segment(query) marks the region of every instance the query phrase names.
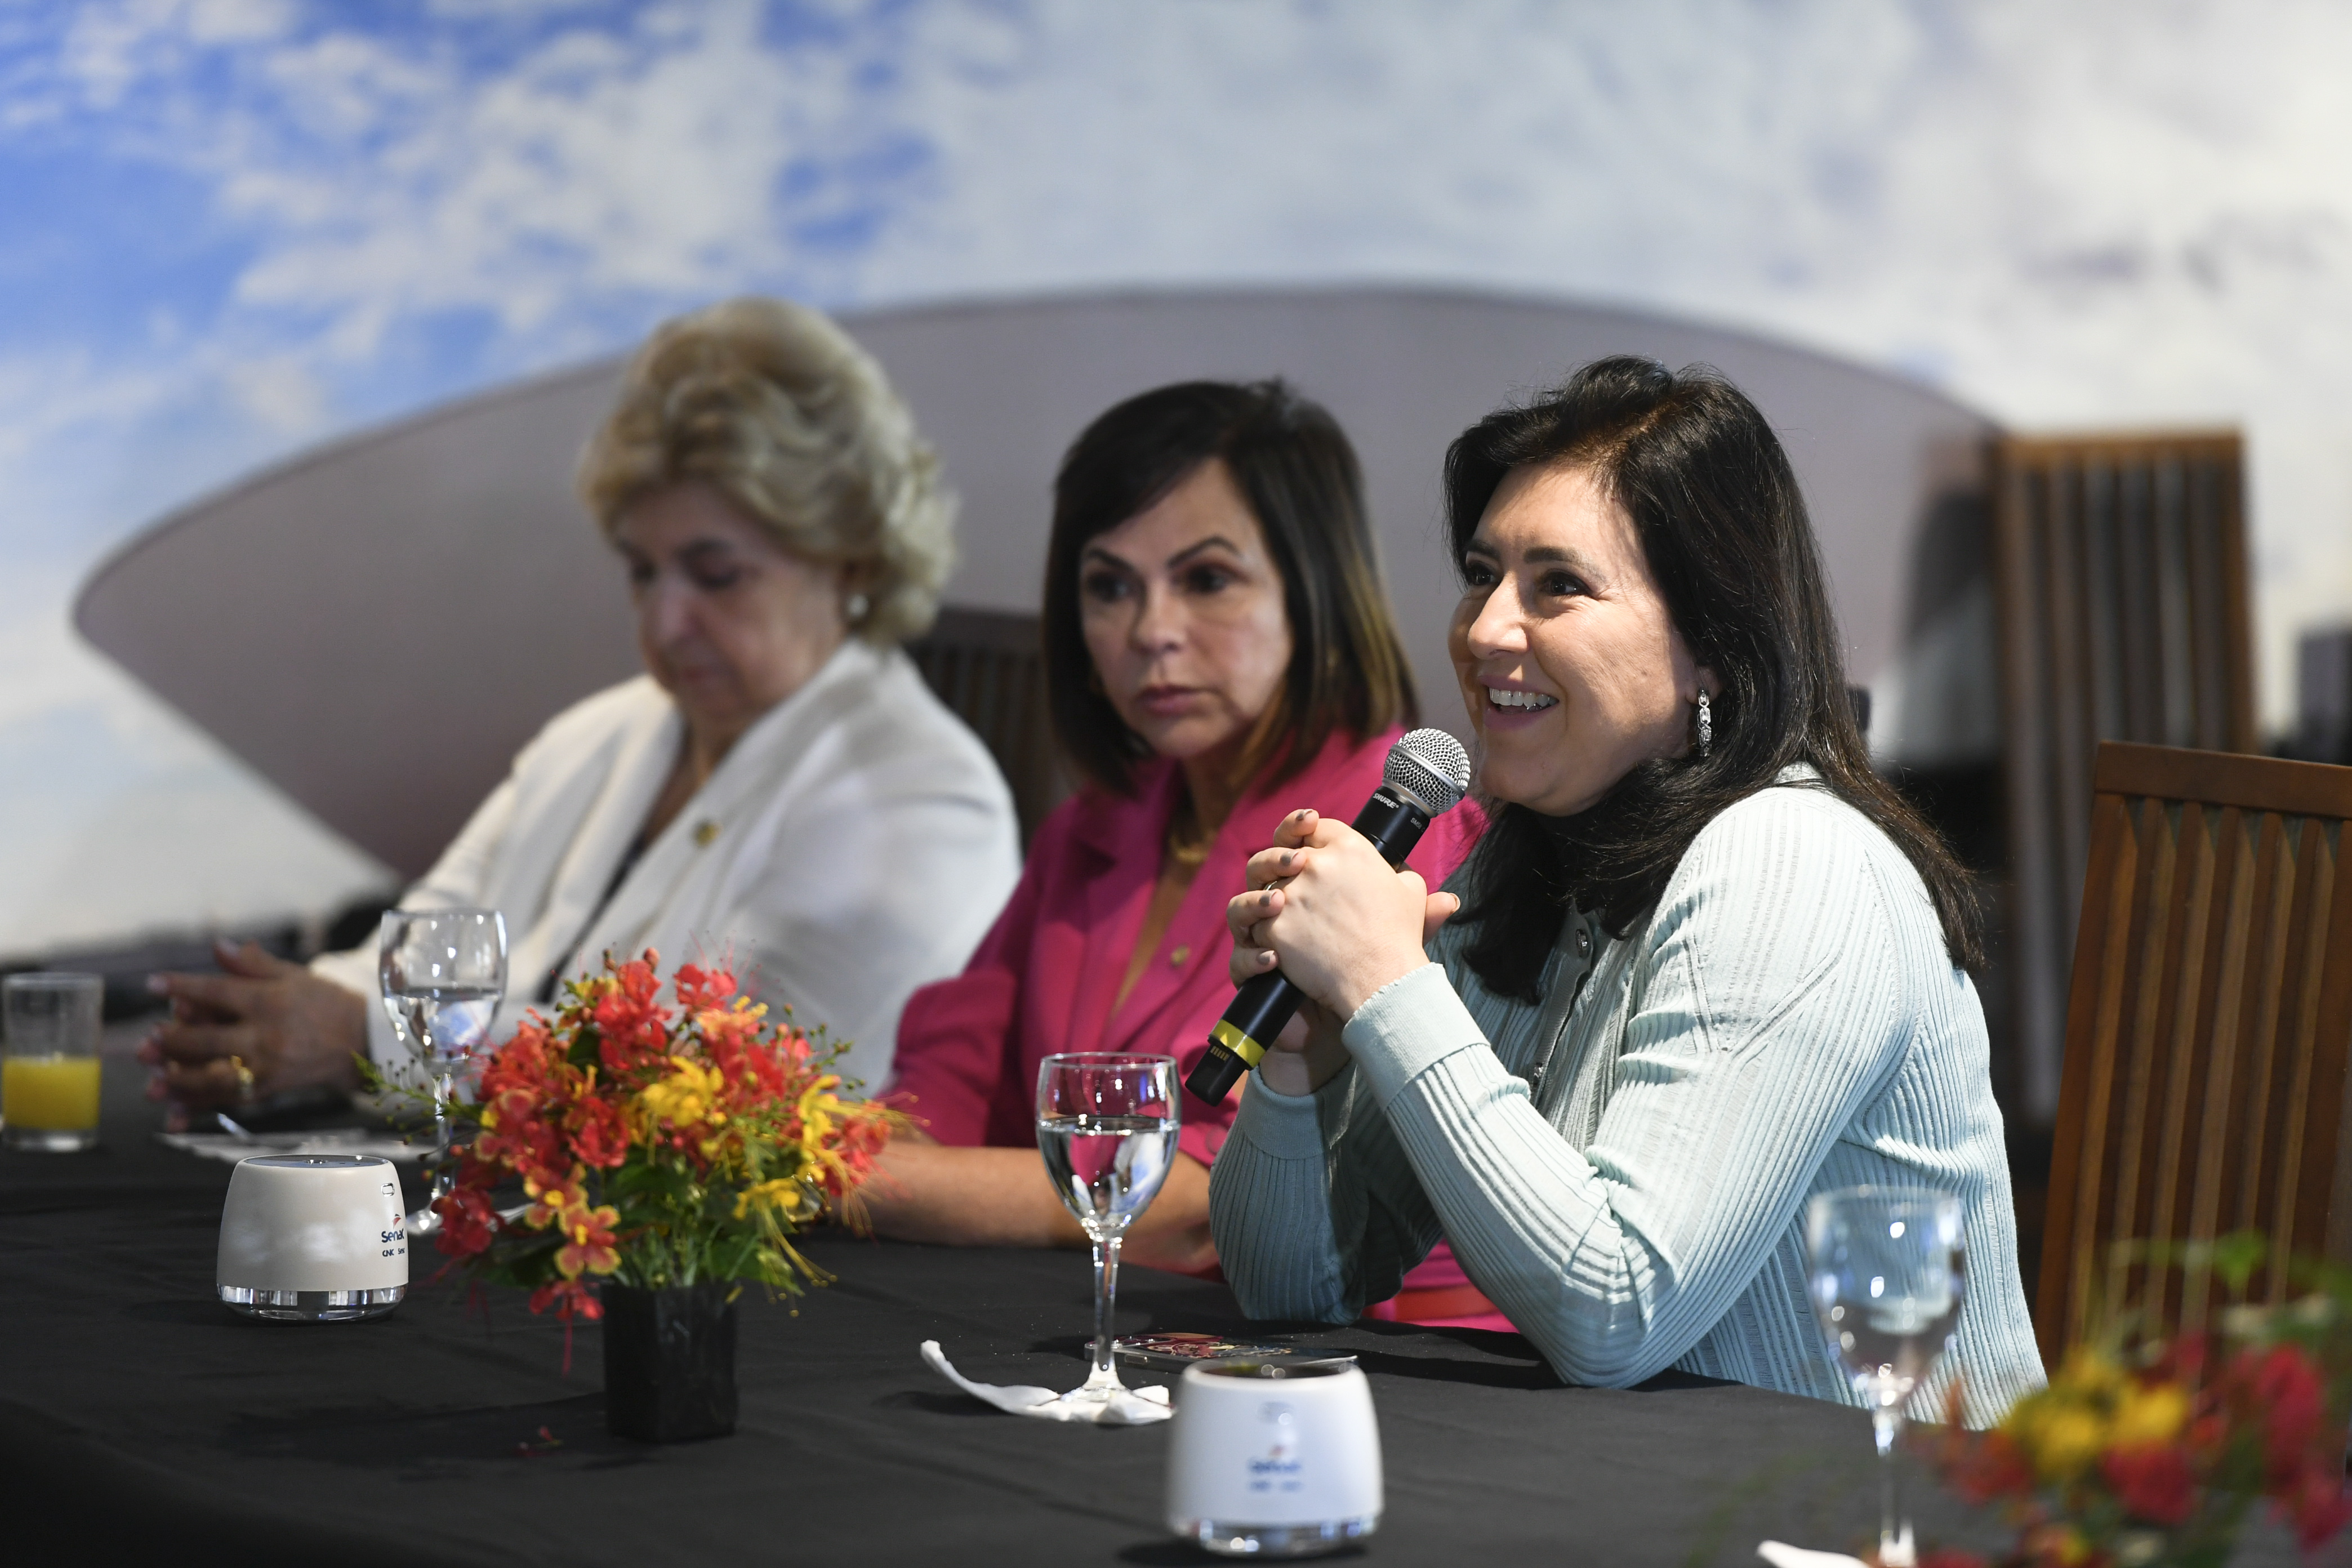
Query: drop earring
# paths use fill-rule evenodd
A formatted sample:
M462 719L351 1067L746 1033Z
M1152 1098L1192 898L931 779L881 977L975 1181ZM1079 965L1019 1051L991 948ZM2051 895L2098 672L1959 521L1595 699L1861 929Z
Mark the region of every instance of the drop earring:
M1709 695L1703 689L1697 695L1696 716L1696 739L1699 756L1703 759L1710 755L1713 730Z
M861 623L866 616L870 608L870 602L866 595L860 593L852 593L845 599L844 608L846 620L853 626Z

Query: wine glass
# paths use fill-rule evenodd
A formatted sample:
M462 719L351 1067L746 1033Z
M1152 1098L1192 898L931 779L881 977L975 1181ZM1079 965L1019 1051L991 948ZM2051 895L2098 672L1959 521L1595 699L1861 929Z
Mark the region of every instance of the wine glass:
M1048 1056L1040 1066L1037 1097L1037 1138L1049 1178L1091 1241L1096 1281L1096 1328L1091 1372L1084 1384L1060 1396L1068 1405L1106 1405L1125 1391L1113 1364L1113 1314L1119 1249L1126 1228L1148 1206L1162 1185L1177 1148L1180 1117L1175 1059L1169 1056L1075 1053Z
M405 1217L411 1237L432 1236L443 1223L432 1205L449 1192L455 1181L448 1155L450 1134L446 1107L453 1094L455 1072L488 1033L507 984L507 938L501 913L483 909L449 908L420 910L389 910L380 922L379 973L383 1002L398 1033L434 1083L436 1156L431 1190L425 1205Z
M1865 1185L1817 1195L1807 1205L1806 1227L1811 1299L1831 1352L1871 1408L1881 1473L1880 1563L1886 1568L1913 1568L1916 1559L1911 1527L1901 1507L1895 1448L1904 1426L1903 1405L1941 1355L1959 1317L1964 1286L1963 1211L1958 1197L1927 1189Z

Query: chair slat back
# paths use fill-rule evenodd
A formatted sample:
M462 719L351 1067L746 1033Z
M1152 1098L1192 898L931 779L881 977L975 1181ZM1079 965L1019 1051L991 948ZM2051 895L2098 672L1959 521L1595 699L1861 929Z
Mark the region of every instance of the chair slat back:
M1047 813L1068 793L1051 735L1038 617L1032 616L950 607L941 610L932 630L906 648L933 692L979 734L1005 774L1013 796L1024 847Z
M2347 1057L2352 1057L2352 869L2341 865L2352 805L2352 768L2110 742L2097 750L2089 849L2066 1023L2065 1053L2036 1317L2042 1353L2052 1364L2107 1310L2129 1300L2183 1328L2202 1326L2215 1307L2215 1284L2198 1270L2149 1269L2115 1258L2116 1241L2203 1241L2242 1229L2262 1230L2277 1248L2352 1261L2352 1141L2344 1138ZM2257 1279L2257 1290L2275 1300L2287 1282L2275 1271Z
M2075 900L2089 851L2091 775L2095 749L2104 740L2244 752L2257 749L2242 506L2242 447L2234 432L2164 435L2002 438L1994 445L1995 540L2012 900L2010 907L2023 1106L2031 1121L2047 1122L2058 1092L2068 953L2078 914Z

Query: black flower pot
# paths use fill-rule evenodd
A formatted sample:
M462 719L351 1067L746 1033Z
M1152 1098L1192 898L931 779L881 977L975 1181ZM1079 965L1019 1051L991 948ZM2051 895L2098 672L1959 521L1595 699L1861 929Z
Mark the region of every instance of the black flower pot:
M738 1415L735 1362L737 1315L731 1282L648 1290L606 1284L602 1289L608 1430L617 1436L650 1442L679 1442L724 1436L734 1431Z

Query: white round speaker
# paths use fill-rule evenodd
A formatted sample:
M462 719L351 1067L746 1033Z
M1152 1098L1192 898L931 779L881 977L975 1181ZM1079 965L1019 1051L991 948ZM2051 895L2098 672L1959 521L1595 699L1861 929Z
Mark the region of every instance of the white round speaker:
M1385 1503L1381 1447L1369 1383L1360 1370L1345 1361L1284 1362L1235 1359L1192 1365L1181 1378L1169 1446L1166 1515L1171 1531L1223 1556L1296 1557L1332 1551L1374 1533Z
M225 1203L215 1269L219 1299L234 1310L257 1318L297 1321L350 1321L381 1316L400 1303L409 1281L408 1247L399 1178L393 1163L380 1157L355 1155L264 1155L243 1160L235 1169Z

